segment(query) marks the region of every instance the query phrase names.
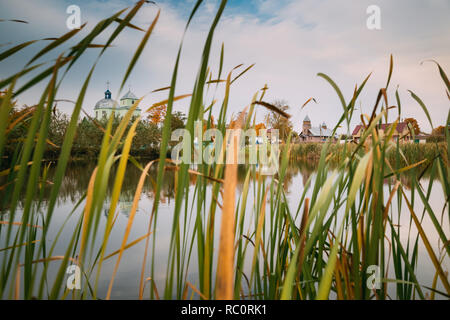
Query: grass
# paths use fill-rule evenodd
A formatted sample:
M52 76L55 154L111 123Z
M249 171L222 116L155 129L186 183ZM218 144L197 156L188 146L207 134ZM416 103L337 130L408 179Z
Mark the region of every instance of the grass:
M166 156L169 145L171 118L183 41L180 45L168 94L167 107L159 158L142 166L129 154L138 119L130 124L133 110L141 103L140 98L113 131L112 119L106 124L98 158L87 188L69 216L79 207L84 207L73 228L52 223L56 203L66 171L83 102L96 63L87 75L74 108L60 151L45 207L41 205L48 168L41 165L46 146L49 119L59 87L65 76L98 36L113 29L98 59L121 32L132 25L133 19L145 1L139 1L134 7L122 10L101 22L67 53L60 48L62 43L72 38L79 31L72 31L53 41L33 58L23 70L0 81L0 89L7 89L0 102L0 156L2 160L6 130L18 124L8 117L15 97L42 82L48 81L32 114L24 141L18 143L0 184L2 216L0 227L0 298L5 299L65 299L70 295L75 299L110 299L124 251L145 240L142 271L135 276L141 280L135 294L142 299L186 299L190 297L205 299L407 299L448 298L450 294L448 275L443 263L450 253L448 234L441 221L450 218L448 157L450 137L447 129L445 143L434 146L425 162L413 157L424 152L414 145L404 146L389 139L379 139L377 128L389 112L397 112L400 120L402 106L396 91L396 111L388 107L389 85L394 66L392 56L386 86L380 89L372 114L364 115L365 133L356 145L345 144L337 146L330 142L317 146L304 145L319 156L315 178L307 179L294 207L288 202L285 187L291 157L297 153L288 138L282 146L279 171L273 178L265 178L252 166L245 168L245 179L241 193L236 193L238 167L228 163L199 164L195 169L186 164L174 165ZM227 2L222 0L206 39L196 80L193 87L186 127L194 137L194 120L205 120L207 128L215 127L224 134L229 116L228 99L237 81L251 66L240 72L238 66L222 77L225 49L223 45L216 79L209 67L209 58L215 30ZM164 286L158 288L155 281L155 257L161 187L168 170L175 180L175 200L167 260ZM118 200L128 165L140 169L139 181L119 250L109 254L106 249L116 222ZM144 183L154 184L154 200L145 234L131 242L129 236ZM318 73L336 92L342 107L342 115L333 131L340 126L350 126L356 100L371 76L366 77L348 101L331 77ZM77 264L82 270L82 289L70 291L65 287L65 271L70 264ZM130 75L151 35L160 12L146 31L123 78L122 86ZM105 270L102 266L107 259L115 259L107 294L99 297L98 286L100 276ZM423 283L417 265L425 258L431 261L435 278L432 283ZM251 100L247 123L237 119L236 125L245 129L252 127L255 101L264 106L262 89ZM438 179L442 187L442 208L439 212L432 208L429 198ZM369 266L380 267L381 286L375 290L367 286ZM211 87L225 92L221 103L205 102L204 94ZM43 70L36 60L57 49L60 57ZM20 50L33 44L29 42L0 53L0 62L5 63ZM427 186L414 171L420 165L425 165L430 172ZM100 224L104 202L111 197L106 224ZM65 249L57 248L62 231L70 236ZM443 69L436 62L441 78L449 92L450 84ZM409 225L400 227L402 208L408 211ZM186 25L187 30L202 1L197 1ZM220 240L215 243L215 222L220 218ZM411 91L412 95L430 119L425 103ZM423 230L424 217L432 222L433 230ZM199 274L194 284L186 279L190 271ZM438 238L442 249L438 250L430 241L431 236ZM401 176L410 172L409 186L405 186ZM56 237L48 238L49 228L59 229ZM211 122L212 109L219 111L217 122ZM395 293L387 291L387 283L395 283ZM57 272L49 273L49 264L57 265ZM194 188L189 188L192 175L196 176ZM226 150L217 150L222 158L227 158ZM17 88L24 76L32 78ZM187 228L187 221L193 221L193 229ZM113 185L112 192L107 187L111 180ZM393 135L396 121L388 134ZM426 251L418 250L423 243ZM195 258L197 268L192 267Z

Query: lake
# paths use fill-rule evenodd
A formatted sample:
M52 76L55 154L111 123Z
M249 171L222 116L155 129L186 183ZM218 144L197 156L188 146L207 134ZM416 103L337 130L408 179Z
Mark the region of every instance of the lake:
M72 236L84 206L84 201L77 209L73 210L77 202L83 197L95 166L94 162L70 163L58 196L57 204L48 235L47 244L49 247L67 219L53 255L63 255ZM156 226L155 240L154 251L150 240L145 279L150 276L151 255L154 254L154 280L160 296L164 290L168 260L168 253L172 230L175 188L174 171L167 171L163 182ZM111 294L111 299L137 299L145 246L144 239L126 250L120 264ZM141 173L139 169L129 163L116 213L117 217L105 254L112 253L120 248L125 229L127 225L135 192ZM316 176L316 162L298 162L289 166L283 183L291 214L295 215L306 181L310 178L313 186ZM154 187L148 178L141 195L137 211L128 240L129 243L145 235L149 225L154 196ZM196 205L190 202L195 191L196 176L190 175L188 210L181 209L182 236L189 240L194 229ZM432 287L435 270L422 242L419 238L419 258L416 273L420 284ZM398 213L394 204L392 215L395 223L400 224L400 237L403 244L416 239L417 233L406 205L402 206L400 220L397 219ZM444 203L442 186L436 179L433 183L433 191L430 196L430 203L435 213L439 215L443 230L449 230L448 219L441 219ZM98 297L104 299L117 258L117 254L104 262L98 286ZM252 204L256 195L255 182L251 180L245 212L245 230L251 230L254 226L255 209ZM442 252L442 247L435 229L426 213L423 217L422 226L427 234L435 252ZM198 287L197 247L193 245L186 274L186 280ZM113 182L111 180L100 219L100 230L94 247L99 248L109 208ZM236 204L239 200L246 175L246 166L240 166L238 172L238 180ZM218 208L215 221L214 252L217 253L220 230L220 209ZM57 271L59 262L50 262L48 276L52 277ZM422 217L423 205L419 200L414 203L414 210ZM40 208L36 208L44 218L46 211L46 193L44 193L44 200ZM395 297L396 283L388 283L388 292ZM447 256L442 263L443 270L450 270L450 260ZM249 271L253 252L251 249L245 261ZM156 165L150 171L149 176L156 181ZM391 264L388 271L388 278L396 279ZM426 191L429 181L426 176L420 180ZM390 195L387 180L384 188L386 200ZM211 200L211 185L207 185L206 198ZM144 297L149 298L150 286L147 281ZM47 179L51 184L53 172L51 167ZM391 249L387 244L384 252L387 258ZM215 254L213 266L213 276L215 273L217 254ZM94 261L95 252L84 261ZM408 187L408 177L404 175L403 184ZM193 244L187 240L181 242L189 247ZM267 175L264 179L269 183L273 177ZM300 226L301 212L295 220ZM6 220L8 212L4 211L2 220ZM305 195L311 197L312 187ZM444 290L439 282L437 289ZM91 276L95 280L95 270ZM1 233L2 241L5 235ZM436 298L443 297L436 294Z

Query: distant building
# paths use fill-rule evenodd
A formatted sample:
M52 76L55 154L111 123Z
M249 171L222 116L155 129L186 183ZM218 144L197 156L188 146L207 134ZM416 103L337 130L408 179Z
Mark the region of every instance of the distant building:
M299 142L324 142L328 139L333 137L332 130L328 129L326 124L324 121L319 127L312 127L310 117L306 116L303 121L302 131L299 136Z
M420 133L420 134L415 136L414 138L414 142L417 143L426 143L426 140L431 136L428 134L424 133Z
M131 107L138 99L130 90L120 99L120 104L116 101L111 98L111 92L108 87L105 93L105 98L98 101L94 107L95 117L97 120L108 119L114 110L116 115L114 116L123 117ZM133 113L133 116L139 116L141 111L138 107Z
M399 122L396 127L392 136L392 140L397 141L399 138L401 142L413 142L413 137L410 131L406 122ZM364 126L360 124L356 126L352 134L353 140L359 141L364 132ZM382 138L388 133L392 123L388 123L386 124L382 124L377 126L379 137Z

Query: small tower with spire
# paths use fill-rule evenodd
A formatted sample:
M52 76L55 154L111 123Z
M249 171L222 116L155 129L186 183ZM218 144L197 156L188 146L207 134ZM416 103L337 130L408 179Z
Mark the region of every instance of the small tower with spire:
M110 84L108 80L107 82L107 90L105 92L105 99L111 99L111 91L109 89L109 84Z
M308 115L307 114L303 121L302 132L304 135L308 135L308 132L311 128L311 121Z

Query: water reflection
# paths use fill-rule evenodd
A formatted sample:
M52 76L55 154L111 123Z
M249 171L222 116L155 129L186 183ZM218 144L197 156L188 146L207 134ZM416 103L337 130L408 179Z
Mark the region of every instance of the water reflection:
M59 192L57 200L57 207L68 202L76 203L86 192L91 176L96 164L93 162L72 163L68 167ZM119 200L119 208L120 212L126 215L130 212L136 189L142 170L129 163L123 182L121 194ZM300 161L291 164L287 167L285 176L283 182L284 191L288 194L292 192L294 188L293 183L295 177L301 174L302 186L304 188L306 183L317 170L317 162L313 161ZM160 203L170 205L175 196L175 171L171 170L167 170L164 177L161 188L161 194ZM157 171L156 165L149 170L149 177L144 184L142 192L149 198L153 199L155 190ZM106 214L109 207L109 203L114 183L117 167L113 167L109 178L106 197L105 210ZM238 168L238 190L241 191L247 174L248 166L241 164ZM410 187L411 182L415 175L422 173L413 171L406 174L401 174L400 179L404 187ZM44 205L50 194L51 184L47 184L43 196ZM189 178L191 186L196 184L198 176L190 174ZM48 180L51 181L56 167L52 166L49 171ZM384 180L384 184L393 184L394 177L389 177ZM258 179L269 180L274 176L266 175L257 176ZM259 169L257 165L252 167L257 173ZM427 172L422 176L429 179L429 173ZM201 168L195 167L191 169L201 171ZM212 182L206 179L207 184ZM273 178L278 179L277 175Z
M160 203L155 250L155 278L158 288L164 288L168 248L170 238L174 206L175 186L175 171L168 170L162 183ZM50 230L49 239L53 239L60 226L79 200L83 197L87 189L91 175L95 168L95 163L91 162L84 163L73 163L69 165L58 196L53 225L54 229ZM141 175L141 170L130 163L127 168L117 209L119 213L118 218L107 249L108 253L113 252L120 247L124 231L127 224L138 182ZM135 298L139 282L140 269L144 250L143 243L139 243L126 252L126 258L120 265L121 276L117 278L113 293L113 298ZM284 189L290 209L294 211L298 204L306 183L310 178L313 185L317 169L317 162L306 161L289 164L283 182ZM130 240L137 239L147 233L150 213L154 200L155 182L157 174L156 164L149 172L149 179L145 180L135 219L130 236ZM419 250L421 258L418 267L422 281L427 284L432 283L434 275L432 263L428 261L425 249L420 245ZM104 223L109 212L110 200L117 168L113 167L111 173L102 212L103 216L100 229L104 228ZM408 234L410 227L410 217L405 206L401 208L402 216L400 221L395 220L405 231L401 233L401 240L405 242L409 241ZM430 202L435 212L441 212L443 203L441 185L437 183L433 188L435 192L431 194ZM102 296L106 292L114 261L112 259L105 264L105 273L100 277L99 290ZM63 253L70 240L71 231L75 228L76 219L66 225L68 232L63 234L56 248L58 254ZM238 166L238 181L237 190L242 191L249 166ZM423 227L429 236L435 248L438 238L431 222L424 220ZM253 193L249 191L247 205L248 220L245 221L249 226L252 221L254 197ZM192 259L187 280L194 283L198 278L196 259ZM411 185L412 177L421 173L412 171L401 176L402 183L406 186ZM272 179L278 179L278 175L255 175L268 186ZM195 175L191 174L188 179L191 186L190 197L192 197L194 187L198 179L204 179ZM188 232L192 232L195 221L188 218L180 223L187 226ZM210 204L211 194L210 181L204 180L208 185L206 193L206 209ZM44 201L48 201L51 188L50 184L45 187L43 195ZM55 169L51 166L47 180L52 181ZM425 173L423 181L425 189L430 175ZM219 230L220 219L216 218L214 229ZM216 231L214 243L217 249L219 232ZM78 209L75 216L81 216L83 204ZM423 211L423 206L416 202L418 212ZM392 177L384 180L386 184L393 183ZM387 184L385 188L386 197L390 196ZM311 197L312 187L307 191L307 196ZM46 212L45 204L40 209L42 213ZM192 167L193 170L203 171L203 168ZM396 207L394 206L393 216L397 217ZM196 257L195 247L191 256ZM193 211L195 212L195 203L188 201L194 205ZM447 221L443 228L448 228ZM389 276L395 279L395 274ZM141 163L142 167L147 163ZM260 169L255 166L254 170ZM445 266L449 265L447 260Z

